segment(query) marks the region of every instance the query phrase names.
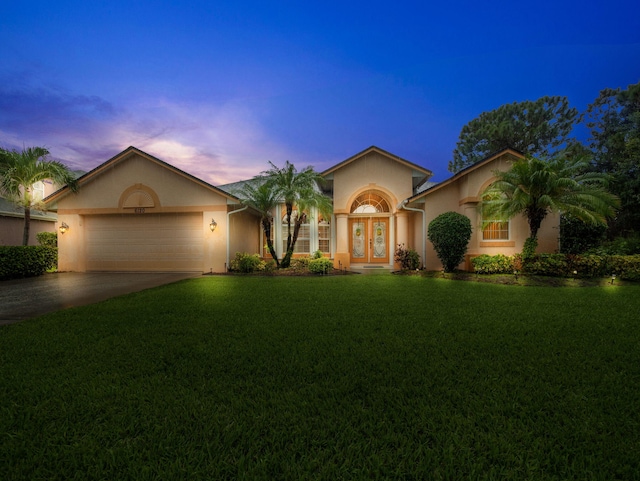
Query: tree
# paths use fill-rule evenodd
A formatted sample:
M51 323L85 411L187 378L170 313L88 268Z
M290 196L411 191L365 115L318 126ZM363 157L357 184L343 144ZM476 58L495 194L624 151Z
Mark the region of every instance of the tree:
M271 232L273 215L272 211L278 204L278 200L277 193L266 183L264 178L257 177L252 181L246 183L236 194L244 204L250 206L260 213L261 217L260 221L265 234L268 249L278 268L280 264L274 248Z
M267 179L266 183L278 198L285 203L286 213L287 237L286 251L280 266L284 268L289 267L301 226L305 222L310 208L315 206L327 218L332 211L331 200L318 190L318 184L325 181L312 167L307 167L298 172L294 165L287 161L283 167L279 168L269 161L271 168L263 173ZM293 214L294 205L296 209L295 217ZM293 219L293 233L291 229Z
M543 220L550 212L561 212L588 224L606 224L606 219L615 216L615 209L619 204L618 198L606 190L606 175L587 170L589 163L584 157L559 155L547 161L529 156L515 162L509 171L493 171L497 179L483 194L483 217L507 220L519 214L524 215L527 219L530 231L530 236L525 246L534 252L537 244L537 234Z
M516 102L504 105L492 111L486 112L463 126L453 154L453 158L448 167L449 171L455 173L485 158L489 155L505 148L512 148L524 154L535 156L547 156L564 146L571 146L575 141L569 135L578 116L578 110L570 107L566 97L554 96L546 96L534 101Z
M23 246L28 244L32 209L44 210L44 205L41 199L35 196L33 190L33 185L40 181L49 179L58 185L68 185L73 192L77 192L77 184L74 174L62 163L49 159L49 151L42 147L29 147L21 151L0 149L0 192L6 199L23 208L24 212Z
M471 222L468 217L456 212L445 212L434 219L429 223L428 230L428 237L434 246L438 257L441 261L445 272L452 272L463 261L472 232Z
M593 169L607 174L611 176L610 190L621 198L621 210L609 226L609 236L625 235L633 232L640 233L640 83L628 86L626 90L616 89L606 89L601 91L599 97L588 107L584 120L591 133L590 144L593 154Z

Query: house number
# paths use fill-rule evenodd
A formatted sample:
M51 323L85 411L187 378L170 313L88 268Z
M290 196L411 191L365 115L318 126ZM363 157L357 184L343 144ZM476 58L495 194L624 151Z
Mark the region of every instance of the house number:
M145 212L145 208L143 207L139 207L135 208L135 213L138 214L144 214Z

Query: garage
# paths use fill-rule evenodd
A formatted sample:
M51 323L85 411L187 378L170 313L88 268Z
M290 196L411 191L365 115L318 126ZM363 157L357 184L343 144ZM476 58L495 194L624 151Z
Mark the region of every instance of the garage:
M202 271L204 242L202 213L180 213L168 214L125 214L84 216L87 271Z

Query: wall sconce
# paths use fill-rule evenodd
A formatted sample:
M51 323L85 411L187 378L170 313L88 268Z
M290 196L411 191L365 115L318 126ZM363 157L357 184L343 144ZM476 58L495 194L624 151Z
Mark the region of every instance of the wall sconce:
M209 227L211 231L212 232L216 230L217 225L216 221L212 218L210 225L209 223Z
M59 228L60 233L63 234L69 229L69 226L64 222L63 221Z

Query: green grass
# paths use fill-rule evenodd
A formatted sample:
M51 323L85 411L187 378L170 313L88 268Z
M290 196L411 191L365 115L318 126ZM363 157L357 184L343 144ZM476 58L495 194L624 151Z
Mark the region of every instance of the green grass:
M30 479L248 479L460 479L621 480L640 479L640 286L577 288L520 287L404 276L348 276L313 278L213 276L194 279L0 328L0 479Z

